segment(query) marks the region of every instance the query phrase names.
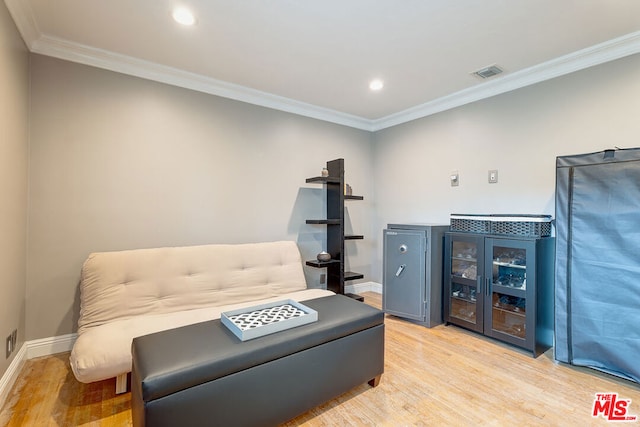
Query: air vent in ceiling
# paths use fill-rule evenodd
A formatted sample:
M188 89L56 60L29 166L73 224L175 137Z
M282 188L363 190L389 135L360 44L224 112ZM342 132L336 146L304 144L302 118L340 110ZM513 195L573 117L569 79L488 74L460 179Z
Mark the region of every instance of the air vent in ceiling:
M492 77L503 72L501 68L496 65L493 65L486 67L471 73L472 74L480 78L485 79Z

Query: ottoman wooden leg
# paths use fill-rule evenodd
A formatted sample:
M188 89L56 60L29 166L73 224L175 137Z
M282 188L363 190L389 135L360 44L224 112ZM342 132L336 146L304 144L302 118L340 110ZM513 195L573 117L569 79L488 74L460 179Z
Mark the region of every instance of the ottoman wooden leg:
M381 379L381 375L379 375L374 378L368 381L368 384L373 387L377 387L379 384Z

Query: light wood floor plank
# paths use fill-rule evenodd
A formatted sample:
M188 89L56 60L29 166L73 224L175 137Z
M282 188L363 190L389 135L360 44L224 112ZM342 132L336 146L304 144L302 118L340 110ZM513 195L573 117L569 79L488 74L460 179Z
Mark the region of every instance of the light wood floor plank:
M593 418L591 413L596 392L617 392L621 398L631 399L630 414L640 416L640 385L588 369L573 367L555 362L551 350L535 359L526 352L456 327L441 325L430 329L392 316L386 316L385 372L379 386L374 388L364 384L288 422L285 426L327 427L332 426L506 426L569 426L612 425L601 417ZM130 393L115 395L115 379L89 384L78 383L69 370L68 352L27 361L0 414L0 426L118 426L131 426ZM378 294L366 292L365 303L380 307L382 297Z

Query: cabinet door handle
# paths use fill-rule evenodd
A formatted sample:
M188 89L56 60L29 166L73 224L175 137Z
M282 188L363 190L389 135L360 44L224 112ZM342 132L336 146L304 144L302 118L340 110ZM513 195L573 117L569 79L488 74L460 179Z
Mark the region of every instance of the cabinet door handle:
M488 276L485 280L485 295L488 296L490 295L490 280Z
M483 294L482 293L482 276L478 276L477 278L477 282L476 293L479 295Z
M401 265L400 265L396 272L395 276L398 277L400 276L406 267L406 266L407 265L403 264Z

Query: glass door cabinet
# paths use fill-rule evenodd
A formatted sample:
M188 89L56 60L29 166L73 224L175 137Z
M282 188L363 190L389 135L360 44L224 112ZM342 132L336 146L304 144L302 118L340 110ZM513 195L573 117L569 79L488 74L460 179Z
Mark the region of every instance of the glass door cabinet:
M527 317L527 308L535 309L534 286L530 286L527 293L527 276L533 285L535 281L535 268L527 268L527 266L535 266L535 241L510 240L487 238L484 243L487 249L486 266L487 276L485 280L486 291L485 310L488 314L485 324L485 334L530 349L533 345L533 334L527 335L527 329L534 329L535 325L530 322L536 320L534 316ZM531 302L531 307L527 307L527 302Z
M518 238L458 233L447 233L445 237L445 321L529 350L536 356L551 346L553 333L553 238Z
M445 320L479 332L483 332L483 309L482 286L484 250L484 238L465 235L462 235L450 240L445 247L445 262L447 266L445 270L445 281L448 273L449 286L445 295L444 305L445 311Z

